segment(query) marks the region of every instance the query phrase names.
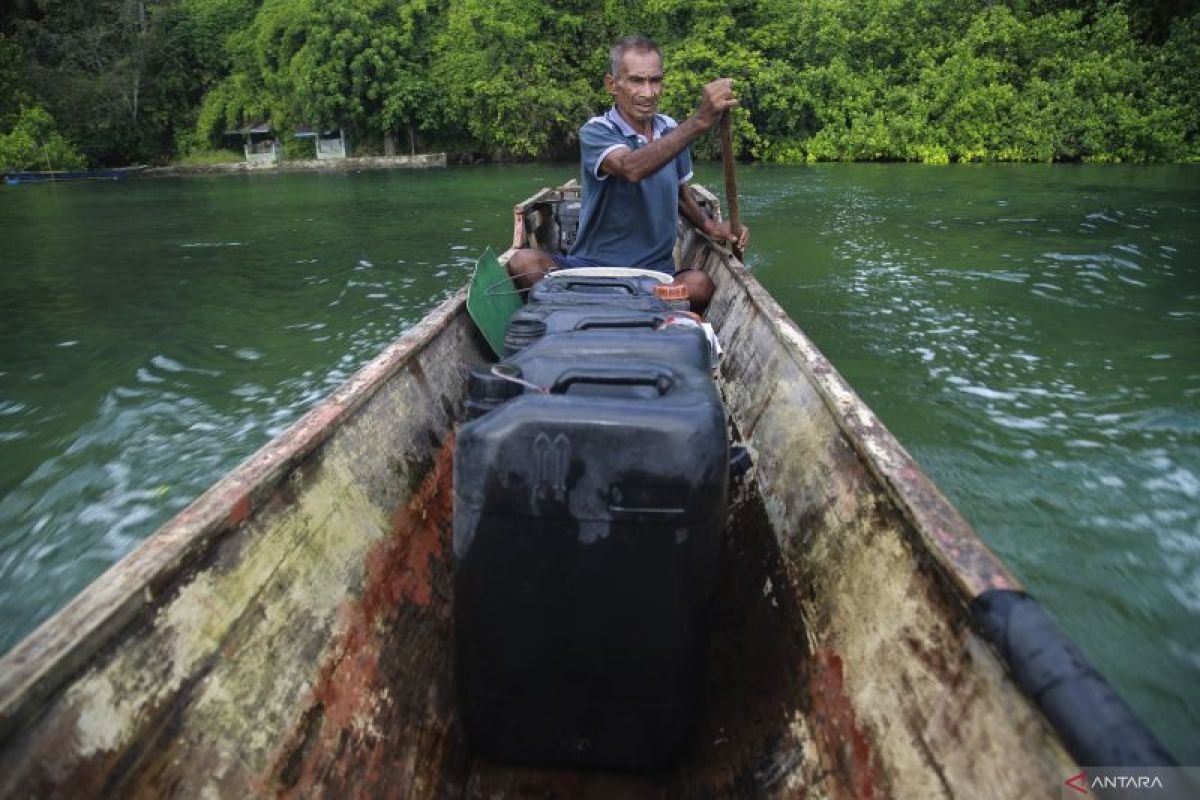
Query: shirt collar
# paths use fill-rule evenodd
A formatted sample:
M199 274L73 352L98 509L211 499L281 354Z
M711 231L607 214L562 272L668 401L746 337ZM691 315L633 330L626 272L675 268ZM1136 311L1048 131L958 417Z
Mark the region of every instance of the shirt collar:
M608 120L617 126L623 136L630 137L638 137L639 139L646 140L644 136L634 130L626 121L614 105L605 115ZM659 114L653 116L652 125L653 138L656 139L662 135L667 126L666 118Z

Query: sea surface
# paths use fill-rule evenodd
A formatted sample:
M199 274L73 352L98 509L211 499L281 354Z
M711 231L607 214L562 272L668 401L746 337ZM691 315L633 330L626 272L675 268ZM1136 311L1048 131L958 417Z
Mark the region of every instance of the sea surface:
M1033 594L1039 598L1183 764L1200 765L1200 167L822 165L738 170L742 216L753 232L748 264ZM484 247L503 250L510 240L513 202L574 175L575 166L545 164L414 171L204 177L8 187L0 189L0 652L8 649L227 471L279 433L465 281ZM705 163L697 179L719 190L720 167Z

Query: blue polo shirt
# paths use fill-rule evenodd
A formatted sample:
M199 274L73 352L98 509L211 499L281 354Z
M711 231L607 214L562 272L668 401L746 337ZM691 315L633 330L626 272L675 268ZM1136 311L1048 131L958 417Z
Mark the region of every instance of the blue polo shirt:
M602 116L592 118L580 128L582 191L579 232L571 255L609 266L638 267L674 273L673 250L677 235L679 186L692 178L692 164L689 150L685 149L655 173L636 183L600 172L602 160L613 150L623 146L635 151L649 142L632 129L614 107ZM657 138L674 130L678 125L672 118L656 114L652 123L653 138Z

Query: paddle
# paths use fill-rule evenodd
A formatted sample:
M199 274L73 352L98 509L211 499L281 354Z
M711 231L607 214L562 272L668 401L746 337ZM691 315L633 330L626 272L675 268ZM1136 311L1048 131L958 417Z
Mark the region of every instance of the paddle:
M738 242L741 233L733 151L731 120L731 110L726 110L721 117L720 130L726 199L728 204L730 216L730 223L733 239L730 244L734 256L740 260L744 254Z

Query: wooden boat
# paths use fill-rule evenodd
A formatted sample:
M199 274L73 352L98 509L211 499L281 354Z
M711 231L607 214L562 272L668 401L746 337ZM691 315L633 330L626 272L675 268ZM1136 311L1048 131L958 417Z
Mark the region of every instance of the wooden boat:
M755 463L736 491L728 522L704 708L689 755L676 768L652 774L504 766L473 756L462 739L452 678L451 466L468 370L491 356L465 309L466 289L449 298L301 420L210 489L0 661L0 795L7 797L93 796L550 797L1024 797L1053 795L1091 759L1141 763L1167 757L1020 587L821 353L732 255L690 228L682 232L678 259L713 276L718 288L708 316L728 350L720 370L729 414ZM555 240L553 207L579 190L571 185L541 192L516 207L513 248ZM701 190L699 199L716 213L715 198Z
M38 183L77 180L122 180L147 168L143 165L138 166L91 170L39 171L17 171L4 173L4 182L10 186L25 183Z

